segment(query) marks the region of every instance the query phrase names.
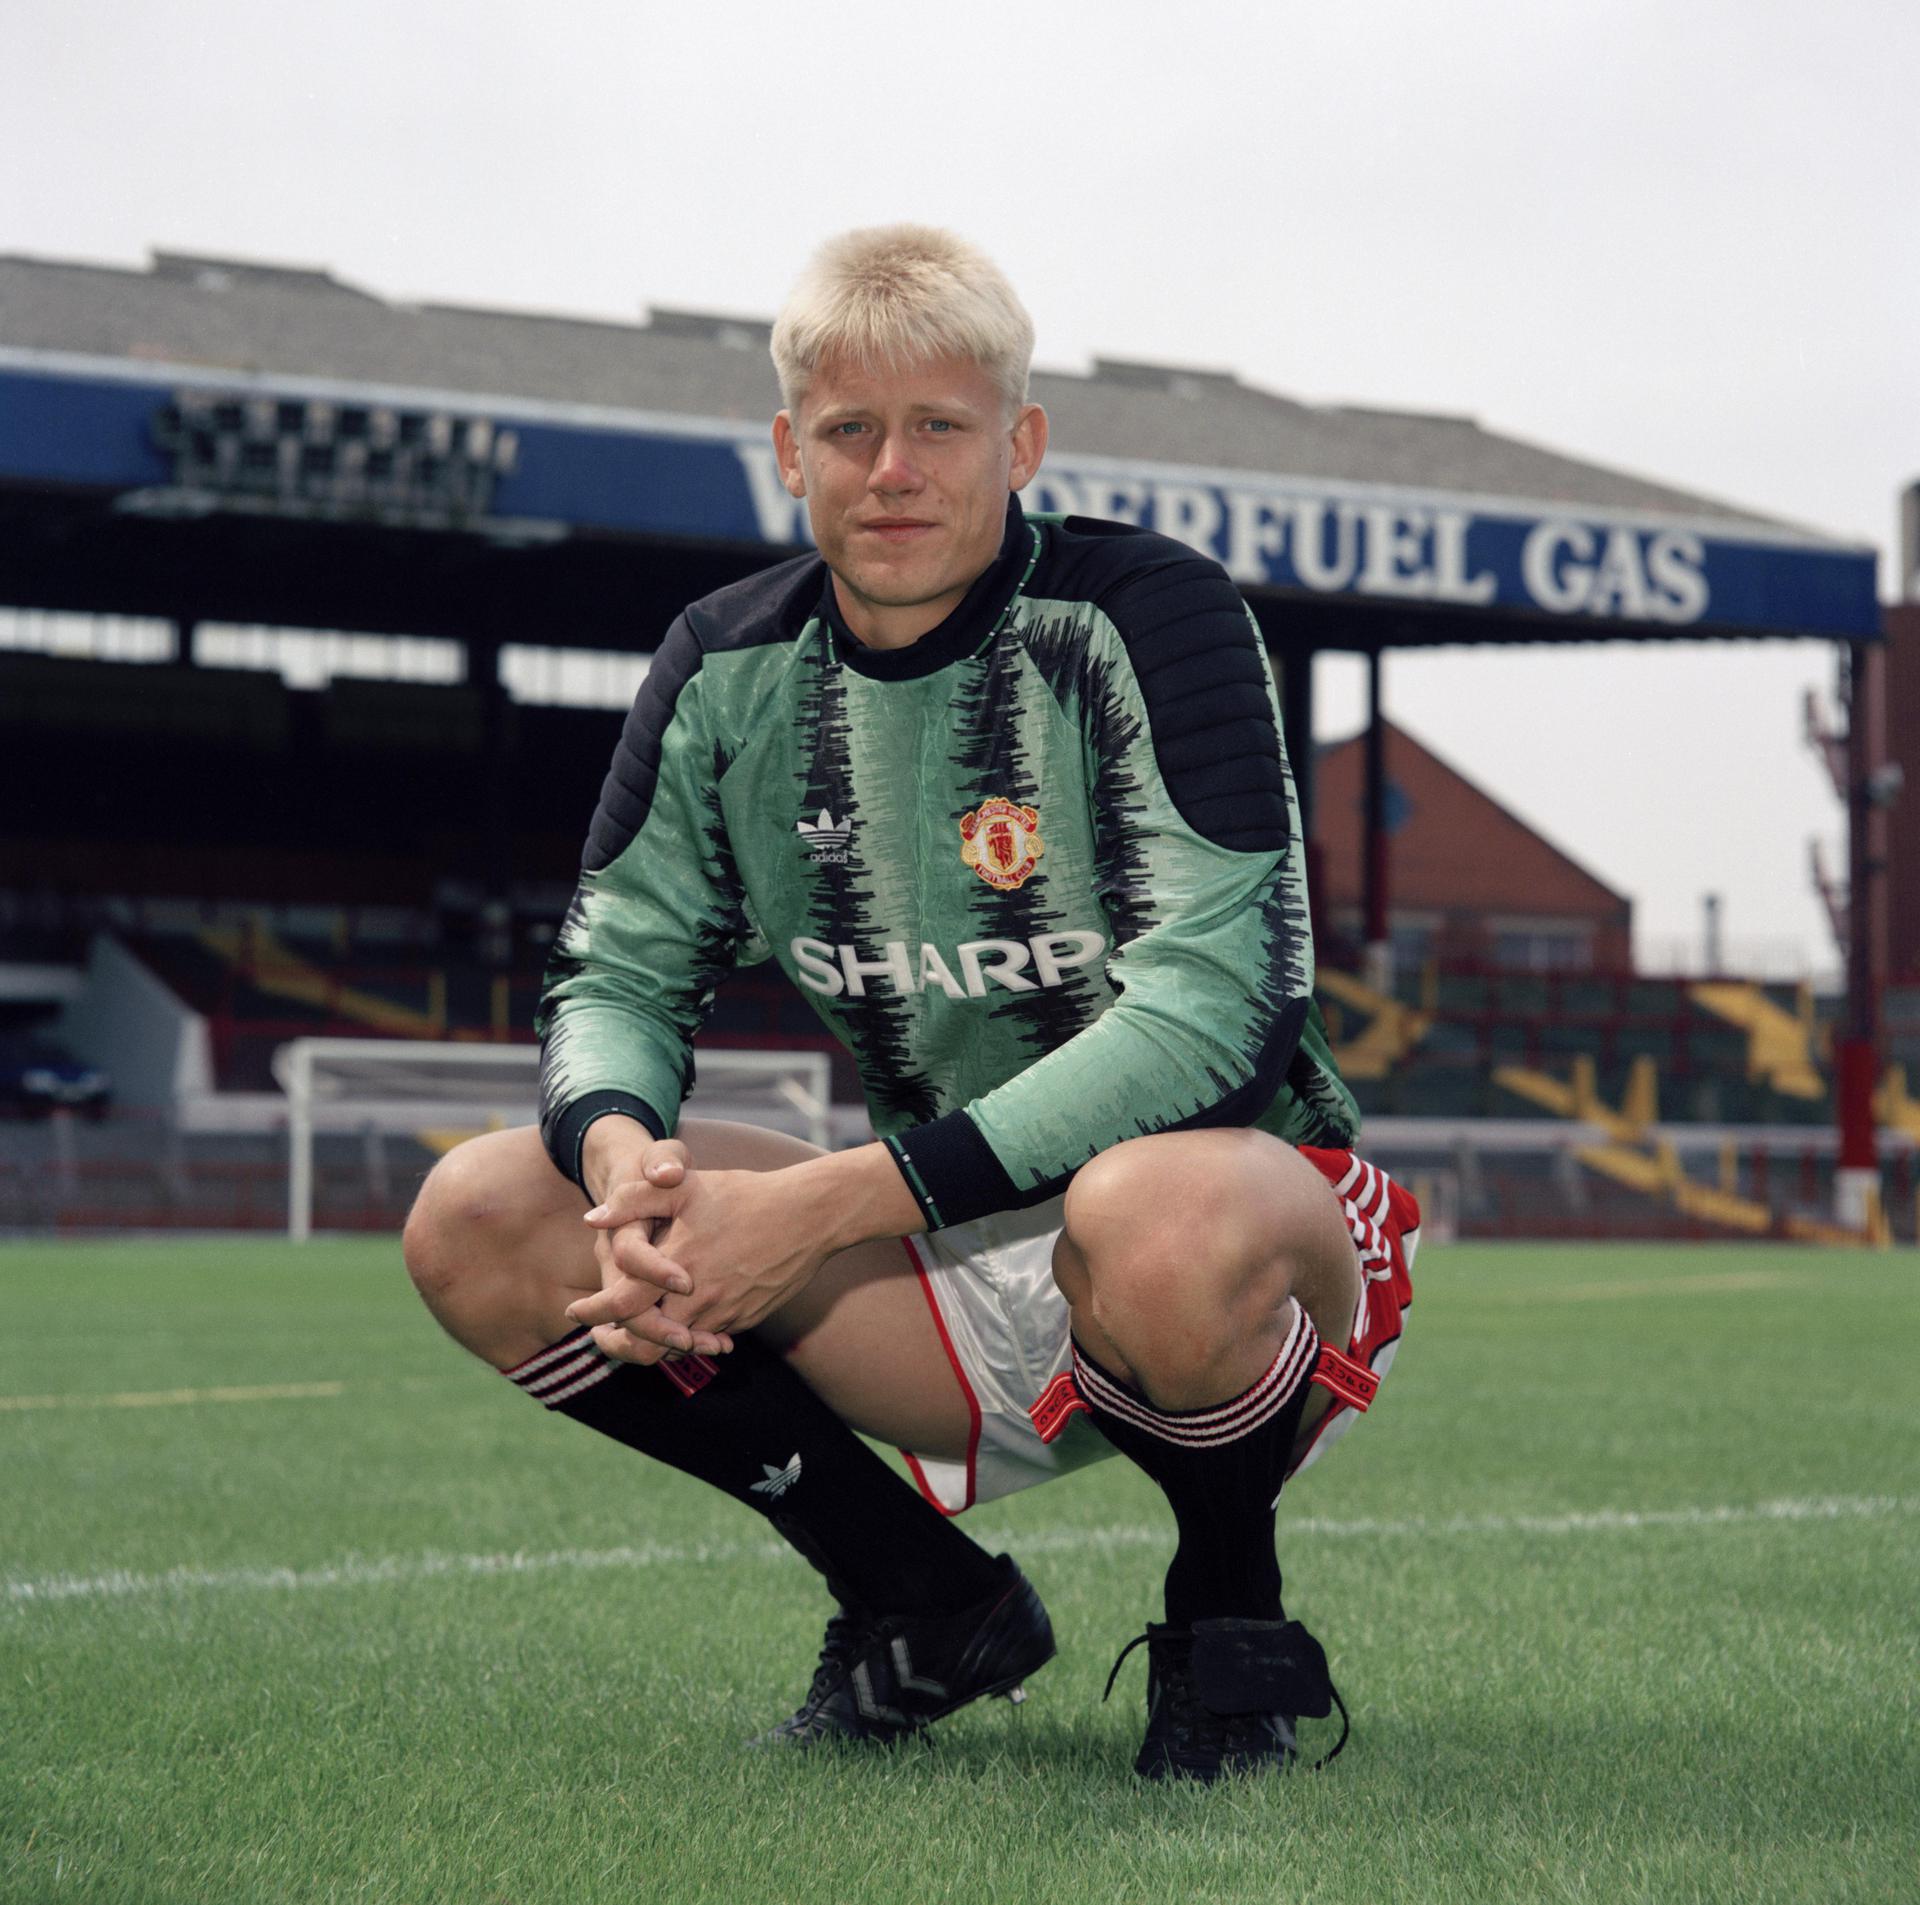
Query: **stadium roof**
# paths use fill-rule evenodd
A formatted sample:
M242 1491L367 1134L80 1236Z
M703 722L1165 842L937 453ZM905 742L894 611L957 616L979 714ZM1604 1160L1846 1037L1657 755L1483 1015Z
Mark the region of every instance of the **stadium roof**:
M770 320L656 308L644 324L380 299L321 270L157 252L148 271L0 256L0 342L11 347L466 393L765 424L781 403L768 354ZM1244 384L1229 372L1096 358L1091 374L1036 370L1032 395L1049 410L1056 451L1139 460L1148 444L1154 461L1658 513L1774 531L1793 525L1488 431L1470 417L1305 403ZM1845 546L1808 529L1792 533Z
M483 420L484 483L455 502L498 540L586 531L755 547L801 542L805 523L774 477L765 426L778 403L765 320L664 308L633 324L386 300L319 270L157 251L147 270L0 256L0 397L16 398L11 434L0 414L0 481L83 483L173 509L189 486L175 463L180 435L147 421L182 391L300 398L327 411L280 427L308 446L341 406L381 405ZM1281 592L1311 645L1704 633L1876 633L1873 553L1829 536L1485 430L1470 418L1304 403L1243 384L1230 372L1098 359L1089 374L1037 371L1033 391L1052 417L1054 446L1028 505L1141 520L1214 551L1252 593ZM280 497L281 512L353 516L338 502L316 513L306 492Z

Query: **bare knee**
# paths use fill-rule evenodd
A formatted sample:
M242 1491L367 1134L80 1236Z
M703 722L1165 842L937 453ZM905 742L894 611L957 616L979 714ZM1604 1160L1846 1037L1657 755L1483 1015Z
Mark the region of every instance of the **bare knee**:
M1124 1143L1095 1158L1076 1176L1065 1203L1067 1248L1056 1253L1056 1273L1080 1328L1089 1324L1165 1407L1197 1406L1276 1349L1296 1295L1309 1310L1325 1306L1317 1290L1353 1255L1333 1201L1312 1166L1278 1141L1254 1130L1167 1133Z
M519 1134L500 1133L469 1140L445 1154L430 1171L414 1201L402 1235L402 1255L415 1288L436 1310L452 1296L459 1284L494 1267L529 1231L534 1213L527 1208L523 1173L498 1140Z
M1216 1286L1258 1275L1276 1302L1287 1294L1285 1261L1272 1249L1273 1217L1238 1153L1253 1133L1207 1131L1125 1141L1094 1158L1074 1177L1065 1201L1064 1222L1088 1269L1096 1308L1174 1287Z
M415 1288L430 1302L445 1295L456 1278L463 1257L458 1233L471 1218L463 1214L463 1207L470 1210L470 1195L464 1187L472 1174L457 1163L458 1149L443 1156L423 1181L410 1211L402 1235L402 1257Z

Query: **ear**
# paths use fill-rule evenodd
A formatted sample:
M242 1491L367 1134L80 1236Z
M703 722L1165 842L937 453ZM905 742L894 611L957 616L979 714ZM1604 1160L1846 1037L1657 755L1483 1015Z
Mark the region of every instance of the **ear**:
M1021 407L1012 425L1009 487L1012 492L1024 489L1039 469L1049 441L1049 425L1045 411L1037 404L1028 404Z
M796 499L803 498L807 491L800 457L798 438L788 411L783 409L777 414L771 427L780 474L788 493Z

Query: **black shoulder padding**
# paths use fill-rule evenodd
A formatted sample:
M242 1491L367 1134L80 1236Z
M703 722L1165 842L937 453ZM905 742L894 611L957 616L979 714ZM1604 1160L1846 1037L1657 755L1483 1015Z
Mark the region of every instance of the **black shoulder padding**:
M626 721L603 785L582 856L583 871L599 871L617 858L644 826L656 789L664 738L684 688L699 670L704 654L686 612L676 619L656 653Z
M1136 524L1114 520L1074 515L1068 515L1062 519L1061 528L1068 536L1100 538L1138 538L1155 534Z
M1266 685L1255 629L1236 586L1217 562L1168 537L1127 526L1069 517L1053 541L1059 552L1060 582L1035 580L1034 594L1064 583L1059 592L1092 601L1112 622L1124 643L1145 703L1154 749L1169 794L1183 819L1210 843L1238 850L1268 852L1283 850L1289 838L1284 747Z
M582 869L595 872L615 860L643 827L654 797L664 739L683 691L699 670L706 655L792 640L804 629L819 598L823 566L817 556L805 556L750 576L695 603L677 617L658 649L625 723L603 786L582 855Z
M684 614L696 626L704 652L715 653L790 640L798 635L815 612L824 582L825 566L817 555L810 553L753 573L693 603Z

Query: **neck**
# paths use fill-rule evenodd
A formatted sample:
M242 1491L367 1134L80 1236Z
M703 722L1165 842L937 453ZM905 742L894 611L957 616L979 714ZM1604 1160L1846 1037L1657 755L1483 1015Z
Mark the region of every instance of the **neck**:
M891 651L909 647L941 624L964 599L969 585L923 602L896 605L876 602L858 592L836 573L832 578L836 602L849 632L866 647Z

